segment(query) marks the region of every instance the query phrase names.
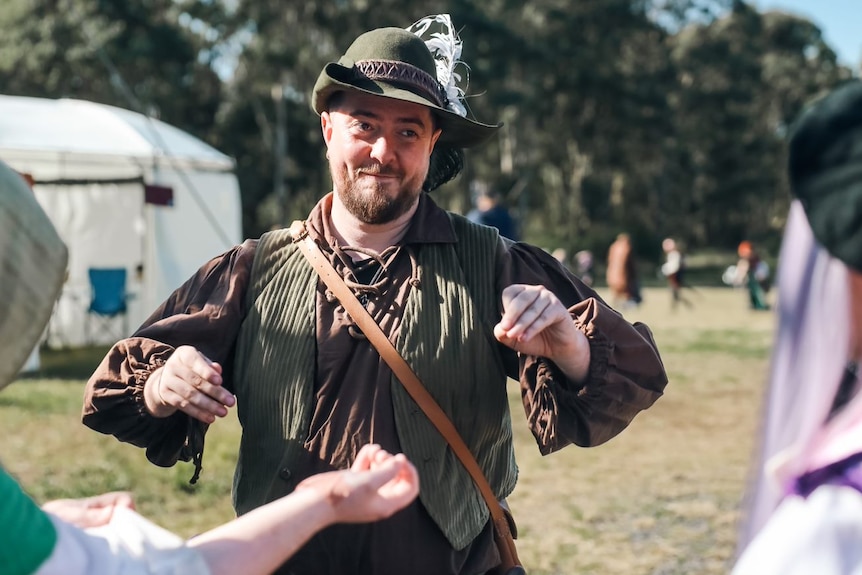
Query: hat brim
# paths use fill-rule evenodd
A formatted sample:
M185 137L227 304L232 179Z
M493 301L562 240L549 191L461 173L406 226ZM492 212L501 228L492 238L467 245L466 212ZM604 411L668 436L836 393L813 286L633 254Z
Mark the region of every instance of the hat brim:
M442 130L439 143L455 147L466 148L477 146L485 142L497 132L502 124L491 125L482 123L466 118L439 106L421 95L395 84L377 80L355 78L352 67L346 67L333 61L325 66L316 83L313 93L312 105L315 112L319 115L326 110L327 102L333 94L343 91L354 91L381 97L415 103L430 108L437 119Z

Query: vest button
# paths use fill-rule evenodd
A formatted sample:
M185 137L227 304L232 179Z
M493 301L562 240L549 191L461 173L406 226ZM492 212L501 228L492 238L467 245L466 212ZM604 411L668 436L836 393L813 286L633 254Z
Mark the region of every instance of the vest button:
M285 481L289 481L291 479L292 475L292 474L291 470L285 467L285 468L280 469L278 473L279 478Z

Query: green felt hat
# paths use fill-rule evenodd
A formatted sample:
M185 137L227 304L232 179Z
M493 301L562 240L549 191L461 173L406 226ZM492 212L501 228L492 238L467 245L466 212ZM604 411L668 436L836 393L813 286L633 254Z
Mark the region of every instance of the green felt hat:
M0 379L0 390L13 380L37 344L49 319L65 277L68 250L37 201L33 192L21 176L5 164L0 162Z
M789 143L789 174L792 191L801 201L815 237L832 255L857 271L862 272L862 81L854 80L843 85L806 109L794 125Z
M412 32L399 28L392 27L372 30L359 36L337 62L330 62L322 70L313 89L312 108L319 114L326 110L329 99L335 93L348 90L415 103L429 107L437 118L442 131L438 144L454 148L467 148L483 143L496 133L500 126L481 123L454 111L445 89L438 81L435 59L425 42Z

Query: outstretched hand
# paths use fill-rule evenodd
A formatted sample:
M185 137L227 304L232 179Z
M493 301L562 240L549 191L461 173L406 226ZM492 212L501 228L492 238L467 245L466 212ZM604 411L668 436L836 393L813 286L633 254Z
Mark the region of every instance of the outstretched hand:
M88 498L74 499L60 499L47 502L41 506L43 510L56 516L62 520L83 529L105 525L109 523L116 508L122 508L135 509L134 501L131 494L127 492L110 492Z
M157 417L167 417L179 410L207 424L214 422L216 417L226 417L229 408L235 404L235 397L223 387L222 366L218 363L211 361L193 346L179 346L163 366L151 374L145 385L144 396L148 410Z
M584 380L588 372L590 359L589 344L584 334L575 326L569 313L555 294L543 286L536 285L514 284L504 289L502 293L503 316L500 321L494 328L494 334L498 341L522 354L545 357L554 362L571 379L578 381Z
M369 522L389 517L409 504L419 494L419 481L416 469L403 454L393 455L385 451L379 445L371 444L361 448L351 469L318 474L308 478L299 484L295 490L316 490L326 497L332 508L334 522L345 523Z

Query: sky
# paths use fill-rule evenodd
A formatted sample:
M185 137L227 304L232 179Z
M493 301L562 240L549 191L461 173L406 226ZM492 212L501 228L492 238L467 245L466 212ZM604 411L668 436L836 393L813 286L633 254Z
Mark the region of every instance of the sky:
M814 23L823 33L826 43L836 52L839 62L849 66L858 74L860 70L860 60L862 60L862 0L757 0L753 3L762 11L777 9L803 16Z

